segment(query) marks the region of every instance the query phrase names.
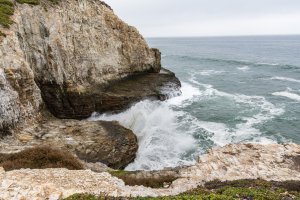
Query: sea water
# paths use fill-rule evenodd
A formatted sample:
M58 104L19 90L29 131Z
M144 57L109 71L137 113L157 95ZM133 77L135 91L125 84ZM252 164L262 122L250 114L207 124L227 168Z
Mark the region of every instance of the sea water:
M131 129L138 136L139 148L135 161L125 169L130 170L154 170L191 164L195 163L198 156L204 153L210 148L216 146L223 146L230 143L259 143L263 144L292 142L300 144L300 36L262 36L260 37L237 37L169 38L151 38L147 40L151 47L159 48L162 53L162 66L176 73L182 84L182 95L163 102L146 100L138 103L122 113L114 115L103 114L103 115L94 114L90 120L117 120L124 126Z

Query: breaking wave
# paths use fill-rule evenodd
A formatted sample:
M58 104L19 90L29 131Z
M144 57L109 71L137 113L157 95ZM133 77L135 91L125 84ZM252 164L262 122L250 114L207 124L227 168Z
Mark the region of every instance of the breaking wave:
M272 77L271 80L277 80L286 81L300 83L300 80L287 77Z
M244 66L242 67L238 67L237 69L241 71L248 71L250 69L249 66Z
M276 92L271 95L278 96L280 96L288 98L293 100L296 101L300 102L300 95L293 93L292 93L288 91L284 91L280 92Z
M220 74L224 73L225 71L210 70L202 70L196 73L202 76L208 76Z
M183 105L185 101L189 101L201 93L197 89L188 84L182 83L182 95L171 99L165 102L157 101L151 101L147 100L139 102L124 112L119 114L111 115L106 114L102 115L94 114L89 120L108 120L106 121L116 120L120 122L120 124L132 130L137 136L139 144L139 148L137 156L134 162L127 167L126 170L155 170L162 169L166 167L175 167L181 165L189 165L194 163L195 159L193 155L196 149L196 142L193 136L193 130L188 130L184 131L179 127L184 126L179 120L180 117L186 115L181 111L176 111L172 109L172 106L176 106Z
M182 95L175 97L164 102L146 100L138 103L122 113L112 115L106 114L100 115L95 113L89 120L117 120L122 125L132 130L138 136L139 148L135 161L128 166L125 170L158 170L167 167L174 167L184 165L190 165L194 163L198 155L215 145L222 146L231 143L245 142L264 143L271 143L276 141L269 137L265 137L256 126L268 121L284 112L283 108L278 108L264 98L259 96L248 96L240 94L231 94L220 91L216 89L211 85L203 84L191 79L191 83L182 83ZM205 121L187 111L187 107L205 100L215 99L218 98L220 102L225 100L232 101L245 112L250 109L254 111L252 115L241 117L238 123L233 127L229 127L227 124L213 121Z

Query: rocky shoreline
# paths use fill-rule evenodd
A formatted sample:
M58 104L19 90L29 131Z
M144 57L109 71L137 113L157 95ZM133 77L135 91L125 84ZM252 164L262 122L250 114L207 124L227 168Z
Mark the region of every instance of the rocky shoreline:
M261 179L269 181L289 181L291 180L300 181L300 170L299 165L300 147L295 144L290 144L282 145L276 144L266 145L244 144L234 144L219 148L215 148L199 158L199 162L194 166L181 168L175 171L177 178L171 185L166 188L155 189L142 186L126 186L123 181L106 172L101 173L97 173L90 170L78 170L74 171L65 169L38 169L32 170L28 169L24 169L6 172L2 168L0 171L0 178L1 182L0 189L3 199L47 199L61 199L77 193L84 193L116 197L152 197L176 195L202 185L212 180L229 181L243 179ZM150 176L158 172L144 172L144 176ZM170 173L170 171L166 171L165 173ZM160 176L164 173L160 172Z
M138 147L137 139L133 132L123 127L116 122L92 122L84 119L90 117L93 112L120 112L128 108L133 104L144 99L163 100L168 98L167 90L176 90L180 95L180 82L173 73L161 67L159 50L149 48L144 39L135 28L128 25L117 17L109 6L100 1L87 0L81 1L69 0L50 5L45 1L41 1L39 5L20 4L14 1L14 14L11 18L14 22L9 29L0 26L1 31L5 33L5 37L1 35L0 52L0 137L0 153L15 153L35 146L46 145L56 148L62 148L69 151L85 162L101 162L112 168L121 169L134 160Z
M30 125L26 124L19 127L13 130L13 134L5 137L0 140L0 153L15 153L31 147L45 145L57 148L67 149L86 162L100 162L114 169L123 169L134 160L138 149L138 142L136 137L132 131L123 127L117 122L108 122L102 121L94 122L86 120L59 119L55 117L47 111L43 111L41 119ZM164 93L164 91L174 90L180 93L180 83L173 73L163 69L161 73L150 73L135 75L121 80L113 84L105 90L99 98L97 95L92 96L101 102L102 111L119 112L127 108L134 103L144 99L160 100L164 100L168 98L168 93ZM138 90L133 90L130 88L142 88ZM91 109L90 114L93 114ZM79 99L78 97L73 99Z
M50 169L21 169L6 171L0 166L0 199L61 199L77 193L88 193L118 197L154 196L152 197L175 195L202 185L217 178L222 181L244 179L260 179L277 181L300 180L300 147L294 144L272 145L235 144L211 150L199 158L199 162L194 166L151 172L137 172L130 174L129 178L140 179L167 177L173 183L166 183L165 188L153 188L141 186L128 186L120 179L111 175L114 169L123 169L135 159L138 148L137 138L133 132L114 121L100 121L94 122L86 120L93 112L104 113L117 113L123 111L139 101L146 99L163 101L171 97L169 91L179 96L181 84L175 74L161 67L161 55L158 49L150 49L145 40L134 27L128 25L117 17L111 8L103 2L92 0L79 0L53 1L43 0L33 3L14 1L7 3L14 8L10 19L14 22L7 26L0 25L0 155L11 156L33 147L48 146L68 152L84 166L84 170Z

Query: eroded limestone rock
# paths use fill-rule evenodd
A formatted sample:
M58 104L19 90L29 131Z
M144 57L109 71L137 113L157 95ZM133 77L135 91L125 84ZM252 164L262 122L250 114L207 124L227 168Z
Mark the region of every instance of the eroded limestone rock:
M165 196L176 195L213 180L218 179L222 181L242 179L256 179L258 178L270 181L280 181L295 180L300 181L300 171L294 167L299 164L295 160L300 154L300 146L293 144L287 144L283 145L275 144L268 145L248 144L233 144L220 148L215 148L211 150L206 154L201 156L198 163L194 166L179 169L178 176L180 178L173 182L169 188L156 189L148 188L141 186L125 186L123 181L116 178L107 173L96 173L89 170L72 171L63 169L30 170L26 169L8 172L4 172L0 168L0 190L3 199L44 199L49 198L56 199L69 196L75 193L88 193L115 196L133 197L138 196Z

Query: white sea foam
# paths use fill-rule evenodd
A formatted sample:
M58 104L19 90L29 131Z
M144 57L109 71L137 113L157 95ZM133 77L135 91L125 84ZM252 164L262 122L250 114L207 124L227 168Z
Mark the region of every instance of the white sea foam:
M189 165L195 163L195 157L199 152L203 152L207 148L211 147L212 144L222 146L231 143L245 142L266 143L274 142L273 140L264 136L255 126L270 120L276 116L280 115L285 111L281 108L277 108L263 97L255 96L249 96L238 94L231 94L217 90L211 85L201 83L192 78L190 81L198 87L182 82L182 95L175 97L164 102L156 101L143 101L136 104L121 114L109 115L105 114L101 115L94 114L89 120L108 120L106 121L117 120L122 125L132 130L138 136L139 148L135 161L128 166L125 170L155 170L182 165ZM242 122L231 127L223 123L204 121L199 119L184 109L196 102L205 101L216 98L233 101L238 105L246 107L257 111L251 116L242 118ZM198 135L201 139L196 139Z
M273 77L270 79L275 80L280 80L284 81L295 82L300 83L300 80L287 77Z
M241 71L248 71L250 69L249 66L244 66L242 67L238 67L237 69Z
M171 99L165 102L145 100L136 104L126 111L122 113L114 115L100 115L94 114L89 120L106 120L108 121L115 120L119 121L122 125L132 130L138 136L139 148L135 161L126 168L126 170L155 170L162 169L166 167L173 167L181 165L187 165L195 163L195 159L182 158L185 153L196 149L196 142L192 135L193 131L191 129L184 132L180 129L182 122L178 122L178 118L186 114L179 111L174 111L171 107L176 105L180 105L200 94L198 90L190 85L183 82L182 87L182 95Z
M258 65L265 65L274 66L278 66L281 64L275 63L271 63L261 62L259 63L255 63Z
M197 73L198 74L204 76L211 76L212 75L224 73L225 71L210 70L202 70Z
M275 141L271 139L264 137L260 131L255 126L266 122L273 119L275 117L284 114L284 109L276 106L268 101L263 97L259 96L250 96L239 94L231 94L217 90L211 85L201 83L197 81L192 77L191 82L205 88L201 93L202 93L201 97L205 98L218 97L223 98L230 99L243 106L249 107L250 108L258 111L250 117L243 117L242 119L244 122L236 125L235 128L229 128L226 124L213 122L206 122L204 121L198 122L198 126L208 132L212 134L212 141L216 144L220 146L225 145L229 143L248 142L265 143L271 143Z
M222 146L230 143L249 142L264 142L268 143L275 142L271 139L263 136L259 129L255 128L255 126L266 122L284 113L284 109L278 108L266 100L262 97L252 97L244 95L233 95L226 93L218 91L212 88L210 88L208 93L218 95L224 97L233 99L237 103L248 105L252 109L257 109L258 113L250 117L242 117L243 123L236 124L235 128L230 128L225 124L221 123L207 122L201 122L201 126L206 130L213 133L212 139L217 145Z
M271 95L277 96L281 96L284 97L300 102L300 95L292 93L288 91L284 91L280 92L276 92Z
M184 105L189 102L187 102L185 101L191 100L195 97L200 96L202 94L200 90L197 88L187 83L183 82L182 85L181 89L182 93L180 96L177 96L168 100L167 103L171 105L181 106L185 106Z

